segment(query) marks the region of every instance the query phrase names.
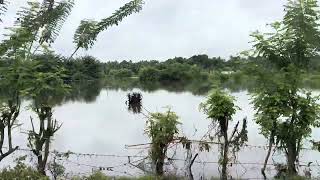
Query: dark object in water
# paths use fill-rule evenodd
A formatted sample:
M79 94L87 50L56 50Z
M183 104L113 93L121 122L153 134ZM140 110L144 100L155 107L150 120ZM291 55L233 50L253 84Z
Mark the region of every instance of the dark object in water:
M142 97L141 93L134 92L132 93L128 93L127 98L128 96L128 101L127 99L126 103L128 106L128 110L133 112L134 113L140 113L142 109Z

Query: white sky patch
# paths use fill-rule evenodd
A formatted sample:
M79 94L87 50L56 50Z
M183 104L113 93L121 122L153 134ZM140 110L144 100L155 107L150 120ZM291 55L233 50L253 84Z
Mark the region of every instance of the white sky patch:
M125 60L140 61L138 60L163 60L177 56L188 57L197 54L207 54L212 57L213 56L229 57L250 48L250 33L256 30L264 30L266 24L276 20L280 20L283 15L285 0L227 0L223 1L213 0L145 0L145 4L141 12L126 18L117 26L112 27L98 36L98 40L91 50L86 51L82 50L76 56L87 55L91 55L97 57L102 61ZM114 11L130 0L75 0L75 5L71 14L62 29L60 35L53 46L57 53L68 56L74 51L73 35L81 20L84 19L93 19L98 20L102 18L110 16ZM12 26L16 12L20 7L26 3L26 0L10 0L9 10L3 18L5 22L1 24L0 33L3 34L3 27ZM1 35L0 39L4 39Z

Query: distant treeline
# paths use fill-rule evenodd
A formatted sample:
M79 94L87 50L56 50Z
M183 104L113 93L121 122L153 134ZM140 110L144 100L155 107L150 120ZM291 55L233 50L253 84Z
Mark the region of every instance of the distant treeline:
M218 57L208 57L208 55L196 55L189 58L177 57L163 61L152 60L148 61L144 60L136 62L128 61L125 60L120 62L117 61L103 62L91 56L87 56L71 59L56 55L36 55L33 59L39 62L39 68L44 72L48 72L53 67L63 67L66 81L81 81L88 80L111 79L116 79L120 80L132 78L138 79L142 82L153 82L168 83L175 82L177 83L195 81L204 81L213 80L224 81L232 77L237 79L241 79L245 76L252 76L264 61L262 59L252 58L242 58L238 56L231 56L228 60ZM320 71L320 64L318 60L320 56L311 60L309 68L310 72L311 73L315 74ZM0 67L6 66L10 65L10 60L1 59L0 63Z
M37 68L39 72L51 72L54 68L58 68L63 70L64 78L64 80L68 81L89 80L95 80L99 79L103 77L103 63L100 63L96 58L89 56L87 56L79 58L71 59L56 55L37 55L32 58L37 63L39 67ZM1 59L0 62L0 67L9 66L12 61L11 60Z
M117 79L125 79L130 77L134 77L143 83L158 83L162 84L179 83L189 83L193 84L198 83L198 85L206 87L210 86L216 82L225 82L228 80L234 81L235 78L237 82L232 84L241 84L240 80L244 80L251 73L253 68L255 68L255 64L259 64L259 60L252 58L231 57L227 60L220 57L208 57L208 55L196 55L189 58L177 57L160 62L155 60L149 61L140 61L135 63L131 61L113 62L108 62L104 64L104 73L106 77Z
M232 56L228 59L224 59L219 57L208 57L208 55L196 55L189 58L177 57L160 62L155 60L134 62L128 61L116 62L118 61L103 63L105 76L111 78L122 78L136 77L142 82L178 82L212 80L225 81L231 78L237 80L256 75L257 71L263 66L268 66L264 60L260 58L248 57L244 58L239 56ZM308 73L317 74L320 70L320 57L316 57L310 60Z

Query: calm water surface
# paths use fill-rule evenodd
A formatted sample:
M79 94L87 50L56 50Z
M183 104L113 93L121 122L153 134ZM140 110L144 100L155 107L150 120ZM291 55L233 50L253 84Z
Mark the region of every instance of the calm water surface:
M106 88L100 91L96 91L94 96L81 99L75 99L62 103L54 109L54 117L63 124L61 129L58 131L52 144L52 149L64 152L70 151L75 152L128 156L129 155L147 155L148 151L144 145L137 148L127 148L126 145L142 144L150 142L144 131L146 123L146 118L141 114L134 114L128 111L125 103L127 93L132 92L141 92L143 96L143 106L150 112L166 111L168 107L180 117L181 127L181 134L191 139L199 139L207 132L210 122L203 113L199 111L199 104L205 101L205 96L195 95L189 92L169 92L166 90L159 90L148 92L137 89L126 90ZM120 166L110 171L103 171L107 174L114 175L143 175L142 171L132 167L133 166L122 165L128 161L128 157L71 156L68 161L62 161L69 171L75 174L82 173L89 173L97 167L103 167ZM256 178L260 178L260 165L253 165L249 163L262 163L267 149L260 148L246 147L237 154L237 162L242 163L233 165L230 169L233 177ZM266 145L268 141L261 135L259 135L259 126L254 123L253 118L254 113L252 104L250 104L250 96L247 91L232 92L232 94L236 99L236 103L241 109L234 117L234 124L245 117L248 117L248 144L253 145ZM193 172L197 178L203 177L217 176L219 175L217 163L219 153L217 147L213 147L211 152L202 152L199 156L198 161L193 167ZM36 116L27 109L28 102L24 102L25 110L20 116L19 119L23 124L16 132L15 142L23 147L27 147L27 137L25 133L30 127L30 116ZM312 151L303 151L300 158L301 164L306 164L306 162L320 160L320 153ZM168 169L173 172L183 175L184 166L183 162L176 161L173 165L168 165ZM174 158L185 159L185 150L178 146ZM270 162L284 162L283 155L275 152ZM314 130L313 135L314 139L320 139L320 130ZM317 167L314 167L312 172L314 176L319 172ZM274 173L274 167L270 165L268 174ZM131 160L137 160L142 158L135 157ZM168 153L172 155L175 148ZM197 151L196 144L193 151ZM305 168L301 166L301 172ZM231 130L234 125L230 125Z

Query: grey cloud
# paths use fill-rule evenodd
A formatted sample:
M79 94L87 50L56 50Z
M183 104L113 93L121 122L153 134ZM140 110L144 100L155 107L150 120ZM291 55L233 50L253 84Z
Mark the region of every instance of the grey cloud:
M206 53L210 56L218 56L227 57L230 55L234 55L243 50L250 48L250 40L249 33L257 29L265 29L265 24L281 18L283 14L283 4L286 2L282 0L227 0L223 1L213 0L145 0L146 2L141 12L133 15L125 19L119 26L113 27L99 35L98 41L92 49L88 51L79 51L78 56L86 54L98 57L101 61L130 59L136 61L144 59L158 59L162 60L177 56L187 57L196 54ZM72 41L73 34L82 19L100 19L109 15L130 0L75 0L76 4L71 15L62 30L61 35L57 40L54 46L57 52L66 55L70 55L74 48ZM13 16L11 12L8 16ZM20 3L24 0L18 0Z

